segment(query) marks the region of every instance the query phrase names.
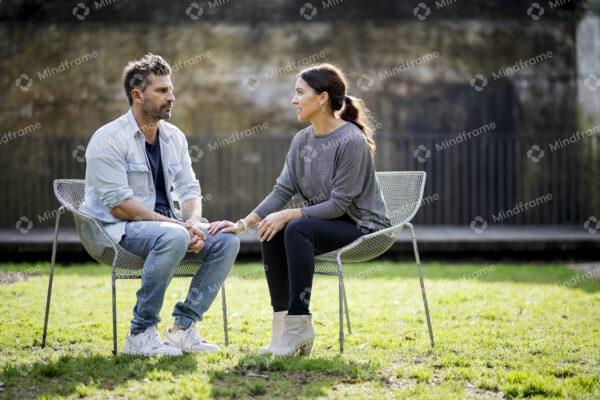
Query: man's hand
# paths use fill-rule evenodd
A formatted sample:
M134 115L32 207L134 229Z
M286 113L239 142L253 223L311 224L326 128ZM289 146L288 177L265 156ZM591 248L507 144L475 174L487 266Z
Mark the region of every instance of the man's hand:
M187 251L190 252L197 253L201 252L204 247L204 240L199 239L198 236L194 236L194 239L191 240Z
M193 220L189 218L183 225L188 231L189 237L190 235L190 240L188 248L188 252L198 253L203 250L204 245L204 241L206 237L203 231L199 228L197 223Z

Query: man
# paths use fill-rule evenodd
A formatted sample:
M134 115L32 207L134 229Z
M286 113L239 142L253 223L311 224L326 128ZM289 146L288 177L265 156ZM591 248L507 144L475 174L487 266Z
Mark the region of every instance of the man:
M231 268L239 249L239 238L235 235L226 233L210 234L200 223L202 213L201 190L192 168L185 136L177 127L164 121L170 118L175 99L170 78L171 68L163 58L157 55L147 54L140 59L129 63L124 69L123 82L130 109L127 113L96 131L89 143L86 153L86 178L85 199L81 210L101 221L111 237L128 251L146 259L129 332L124 347L124 353L148 356L162 354L177 356L185 352L217 351L217 347L200 337L194 326L208 309ZM176 305L172 314L175 319L174 326L166 331L164 343L158 332L157 326L165 292L179 264L186 257L203 264L192 280L186 300ZM174 199L181 205L182 220L175 217Z

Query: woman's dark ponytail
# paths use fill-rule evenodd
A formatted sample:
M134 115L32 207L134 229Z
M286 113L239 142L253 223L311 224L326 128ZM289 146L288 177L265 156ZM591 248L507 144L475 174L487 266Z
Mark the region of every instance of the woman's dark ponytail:
M369 110L366 107L361 99L351 96L345 95L345 104L340 114L340 118L346 121L351 122L361 129L367 141L372 155L374 155L376 148L373 132L372 122Z

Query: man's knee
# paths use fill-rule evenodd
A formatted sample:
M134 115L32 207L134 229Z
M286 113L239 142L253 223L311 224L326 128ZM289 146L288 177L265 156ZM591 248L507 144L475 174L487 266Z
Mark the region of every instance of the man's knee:
M177 224L165 224L163 232L158 242L170 250L179 253L185 254L189 245L189 235L186 229L182 226Z
M240 245L240 241L239 236L231 233L223 233L217 236L219 241L220 247L224 253L233 255L237 255L239 251Z

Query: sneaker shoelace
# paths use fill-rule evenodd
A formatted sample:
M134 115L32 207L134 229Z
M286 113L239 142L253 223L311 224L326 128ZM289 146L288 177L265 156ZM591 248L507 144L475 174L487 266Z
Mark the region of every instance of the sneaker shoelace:
M187 334L191 341L192 345L200 345L204 343L207 343L207 340L199 336L197 332L194 327L190 327L188 330L190 331Z
M165 343L162 342L159 334L157 330L156 329L152 329L152 330L149 334L151 342L151 345L152 349L157 349L164 346Z

